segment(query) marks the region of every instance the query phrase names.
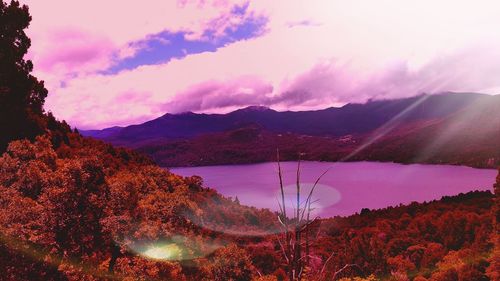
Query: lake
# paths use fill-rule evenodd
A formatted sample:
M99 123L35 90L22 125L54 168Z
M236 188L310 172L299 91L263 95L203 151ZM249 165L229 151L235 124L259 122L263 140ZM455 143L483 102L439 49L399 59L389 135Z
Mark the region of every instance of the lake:
M364 162L333 163L325 162L301 162L301 186L302 202L307 195L317 178L326 170L331 169L322 177L313 194L313 198L316 215L323 217L329 217L337 215L349 215L358 212L363 208L375 209L409 203L413 201L422 202L441 198L446 195L454 195L475 190L493 190L493 185L497 174L497 170L485 169L478 169L461 166L439 165L422 165L418 164L406 165L392 163ZM241 204L249 205L261 208L278 209L278 200L280 193L277 163L262 163L260 164L212 166L177 168L169 169L173 172L183 176L200 175L204 180L205 186L213 188L225 196L234 198L237 196ZM287 209L295 198L297 162L283 162L281 164L284 177Z

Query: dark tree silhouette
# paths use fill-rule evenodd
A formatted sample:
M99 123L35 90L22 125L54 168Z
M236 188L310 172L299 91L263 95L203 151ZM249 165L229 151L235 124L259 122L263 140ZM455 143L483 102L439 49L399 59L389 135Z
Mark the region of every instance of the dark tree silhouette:
M47 93L43 81L39 81L37 78L30 74L33 69L33 63L29 60L25 60L24 57L30 47L31 43L24 30L29 26L31 19L27 6L21 6L18 1L13 1L9 4L2 2L0 4L0 151L4 151L9 141L16 139L27 138L32 139L37 135L44 132L46 127L46 116L43 115L43 106Z

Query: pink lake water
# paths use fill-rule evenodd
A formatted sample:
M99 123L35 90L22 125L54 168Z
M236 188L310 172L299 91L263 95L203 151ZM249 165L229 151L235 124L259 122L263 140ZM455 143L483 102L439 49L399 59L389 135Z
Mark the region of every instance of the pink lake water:
M301 202L304 202L306 197L317 178L325 171L329 169L314 190L313 195L315 214L324 217L355 214L363 208L376 209L410 203L414 201L421 202L438 199L446 195L454 195L475 190L493 190L493 185L497 174L497 170L487 169L478 169L461 166L439 165L422 165L418 164L406 165L391 163L366 162L333 163L325 162L301 162ZM277 163L262 163L260 164L211 166L179 168L172 168L171 171L183 176L199 175L203 178L205 186L210 187L227 197L237 197L242 204L277 210L280 193ZM284 177L287 209L291 207L296 200L296 180L297 162L283 162L281 164Z

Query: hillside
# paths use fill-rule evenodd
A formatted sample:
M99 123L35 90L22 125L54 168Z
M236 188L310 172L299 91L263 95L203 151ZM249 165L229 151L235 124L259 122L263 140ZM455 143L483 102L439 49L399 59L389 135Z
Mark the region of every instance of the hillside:
M273 281L286 280L297 267L288 266L279 237L292 237L281 227L294 221L267 210L241 205L237 199L225 198L209 187L198 177L182 177L158 166L146 156L127 148L122 148L82 135L42 109L47 90L31 73L32 63L24 59L30 41L24 32L31 20L27 7L13 0L9 5L0 0L0 90L1 108L10 110L0 112L0 153L0 281L98 281L124 280ZM312 240L303 255L298 251L303 280L410 280L419 281L478 280L498 280L499 252L498 230L499 210L498 202L499 175L493 196L490 192L472 192L425 203L418 203L379 210L363 209L353 216L314 220L295 229L296 238L304 235ZM227 134L235 143L264 138L284 144L274 132L269 133L253 125ZM331 141L340 148L357 140L316 137L328 146ZM483 128L475 133L489 133L491 129ZM304 145L308 145L308 137L299 137Z
M500 144L496 141L500 134L500 120L495 108L499 106L497 97L493 97L484 105L475 105L441 120L415 122L395 126L384 134L384 129L376 130L370 134L335 137L327 137L300 135L289 133L279 134L270 132L256 124L220 133L213 133L188 139L176 140L167 139L136 143L132 148L151 156L159 165L168 167L181 166L196 166L226 164L237 164L275 161L277 147L281 150L282 159L289 161L298 159L299 152L303 160L332 161L389 161L403 163L426 163L464 165L475 167L496 168L500 158Z
M500 159L500 145L498 141L500 133L500 96L492 96L486 99L477 101L462 110L439 121L404 130L398 130L377 142L360 155L361 158L383 160L389 160L399 162L416 162L462 164L479 167L489 167L494 168L498 166Z
M69 143L54 149L47 137L39 137L36 142L14 141L0 159L0 271L6 280L227 280L228 276L234 280L284 280L286 268L277 239L280 234L275 213L241 205L204 186L199 177L183 178L157 167L141 156L91 139L81 138L78 134L69 133ZM368 280L402 280L394 278L409 278L413 280L496 280L487 278L495 273L492 241L496 239L492 222L494 196L489 192L472 192L428 203L418 203L379 210L363 210L358 214L345 218L339 217L318 221L311 230L317 233L310 249L311 260L307 268L308 275L315 280L328 280L347 263L356 265L336 277L364 276ZM335 258L326 262L333 252Z
M368 133L384 125L392 119L397 117L399 122L405 123L423 120L430 120L442 118L460 110L477 100L488 98L484 95L468 93L446 93L437 95L423 95L410 98L390 100L371 101L365 104L348 104L339 108L330 108L315 111L279 112L265 107L253 106L234 111L226 114L198 114L190 112L178 114L166 114L156 119L141 124L128 126L123 128L117 127L102 130L82 131L82 134L107 140L113 143L131 145L144 140L189 138L211 133L223 132L252 124L257 124L269 131L275 133L287 133L317 136L338 136Z
M243 239L234 234L243 233L250 235L275 232L277 223L274 214L269 211L243 206L218 194L213 190L205 187L199 177L183 178L158 167L146 157L127 149L117 148L98 140L83 137L64 122L60 122L42 109L47 90L31 73L33 66L30 61L23 59L31 42L24 32L31 20L27 6L22 6L16 1L7 4L0 0L0 78L0 131L0 280L10 281L57 280L199 280L202 276L209 281L227 277L220 273L221 268L232 270L234 278L249 280L254 274L254 267L245 251L234 243ZM238 268L219 263L221 259L232 259ZM162 245L169 245L169 250L158 253Z
M440 95L422 96L408 99L370 102L366 104L348 105L338 109L328 109L320 111L290 112L278 112L264 108L247 108L223 115L210 115L189 113L164 117L139 125L95 131L86 133L113 143L136 149L151 156L159 165L171 167L263 162L275 160L275 152L278 147L286 160L297 160L300 153L305 160L332 161L353 161L357 160L390 161L405 163L443 163L495 168L500 160L500 145L495 140L500 134L500 113L495 109L500 107L500 96L449 93Z

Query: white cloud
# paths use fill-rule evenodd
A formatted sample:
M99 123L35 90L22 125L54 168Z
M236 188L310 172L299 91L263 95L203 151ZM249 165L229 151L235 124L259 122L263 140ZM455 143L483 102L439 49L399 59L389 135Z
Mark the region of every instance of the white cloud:
M476 91L500 88L500 69L495 63L500 57L500 36L498 32L500 5L495 1L351 1L251 1L249 10L268 17L267 32L259 37L241 41L220 48L216 51L186 56L161 65L143 66L113 75L98 74L97 69L109 65L109 53L105 52L95 63L90 63L63 87L50 81L58 81L63 73L46 71L38 74L48 81L51 93L47 101L47 108L72 124L84 127L101 127L140 121L155 117L175 108L173 104L192 104L194 109L200 109L199 101L210 99L210 94L195 100L185 103L186 92L213 81L211 85L219 85L217 101L222 93L238 88L234 81L245 81L243 87L258 90L249 92L267 96L256 101L267 101L280 108L328 105L353 101L363 101L371 97L392 97L413 95L421 91ZM34 59L36 63L53 54L49 43L43 39L58 30L70 28L83 31L105 46L109 44L111 50L121 50L129 56L134 51L126 49L127 44L163 30L190 30L196 36L216 19L228 19L232 5L226 2L211 8L190 4L184 15L177 3L158 1L131 5L129 1L118 8L113 0L93 5L79 3L75 8L62 3L58 11L74 11L62 16L47 12L38 13L40 5L56 6L55 1L49 2L43 1L32 8L35 19L31 33L34 39ZM255 86L240 77L254 77ZM263 85L273 89L271 93L261 90ZM132 93L143 98L125 98ZM227 92L228 98L235 98L234 94ZM189 98L197 99L192 93ZM40 48L39 44L49 44Z

